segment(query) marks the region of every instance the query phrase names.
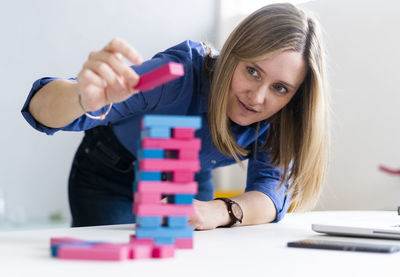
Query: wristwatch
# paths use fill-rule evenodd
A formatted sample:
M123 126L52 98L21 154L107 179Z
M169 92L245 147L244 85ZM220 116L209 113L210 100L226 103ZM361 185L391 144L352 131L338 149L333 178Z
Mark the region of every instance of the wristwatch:
M221 226L219 227L229 227L233 226L236 222L242 223L243 215L243 211L238 203L228 198L216 198L213 200L222 200L227 206L228 213L230 217L231 221L227 225Z

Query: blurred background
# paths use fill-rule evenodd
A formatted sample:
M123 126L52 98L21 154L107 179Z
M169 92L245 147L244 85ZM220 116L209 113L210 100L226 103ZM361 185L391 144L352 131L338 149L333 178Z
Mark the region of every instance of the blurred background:
M121 37L133 45L145 58L187 39L209 42L217 48L221 47L231 30L249 13L262 6L276 1L240 0L205 0L201 1L175 0L150 0L144 1L122 0L109 1L101 0L79 1L18 0L0 2L0 69L2 105L0 111L1 128L0 145L0 230L69 226L70 217L67 196L67 179L73 155L82 137L82 133L65 132L47 136L32 129L21 116L20 110L35 79L47 76L70 77L76 76L90 51L101 49L113 37ZM322 24L328 56L328 67L332 109L332 131L333 139L331 163L325 188L316 209L321 210L366 209L395 210L400 203L400 178L379 171L377 167L381 164L400 169L400 89L398 83L400 61L398 27L400 23L400 2L393 0L318 0L314 1L289 1L315 14ZM245 170L234 166L216 170L213 176L217 191L229 194L243 190L246 179Z

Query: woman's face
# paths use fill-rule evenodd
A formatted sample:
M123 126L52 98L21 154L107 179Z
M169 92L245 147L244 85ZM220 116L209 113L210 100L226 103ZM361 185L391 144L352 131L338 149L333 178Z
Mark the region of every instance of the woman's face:
M301 53L293 51L285 51L276 54L266 59L254 62L248 62L240 61L235 69L229 92L228 107L228 115L231 120L239 125L246 126L269 118L283 108L292 98L305 78L306 72L306 64Z

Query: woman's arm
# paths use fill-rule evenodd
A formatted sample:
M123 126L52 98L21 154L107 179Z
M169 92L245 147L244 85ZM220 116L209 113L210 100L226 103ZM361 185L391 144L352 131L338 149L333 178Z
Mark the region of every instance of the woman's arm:
M95 111L111 103L119 103L129 98L132 94L137 93L132 88L136 85L139 79L138 75L121 59L125 56L128 60L137 65L141 63L141 58L133 48L126 42L120 39L114 39L101 50L92 52L79 74L77 83L65 80L56 80L49 83L40 89L33 97L29 105L29 110L36 120L46 126L56 128L63 127L82 115L84 112L82 108L86 111ZM81 98L81 103L79 103L79 94Z
M29 110L34 118L43 125L53 128L58 128L63 127L82 115L83 111L78 102L78 84L74 82L60 79L52 81L41 88L32 99L29 105Z
M276 209L271 199L263 193L256 191L249 191L235 197L231 198L240 205L243 211L243 222L239 225L253 225L267 223L273 221L276 217ZM198 230L207 230L226 225L231 221L228 213L226 204L222 200L202 201L195 200L194 205L196 214L190 218L190 224Z

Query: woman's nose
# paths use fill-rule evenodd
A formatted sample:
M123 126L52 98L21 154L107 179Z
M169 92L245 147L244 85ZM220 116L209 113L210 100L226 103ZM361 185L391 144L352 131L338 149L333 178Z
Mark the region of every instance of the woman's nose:
M267 96L268 90L268 86L264 85L261 85L251 90L248 94L248 99L250 103L248 104L253 105L259 105L264 103Z

